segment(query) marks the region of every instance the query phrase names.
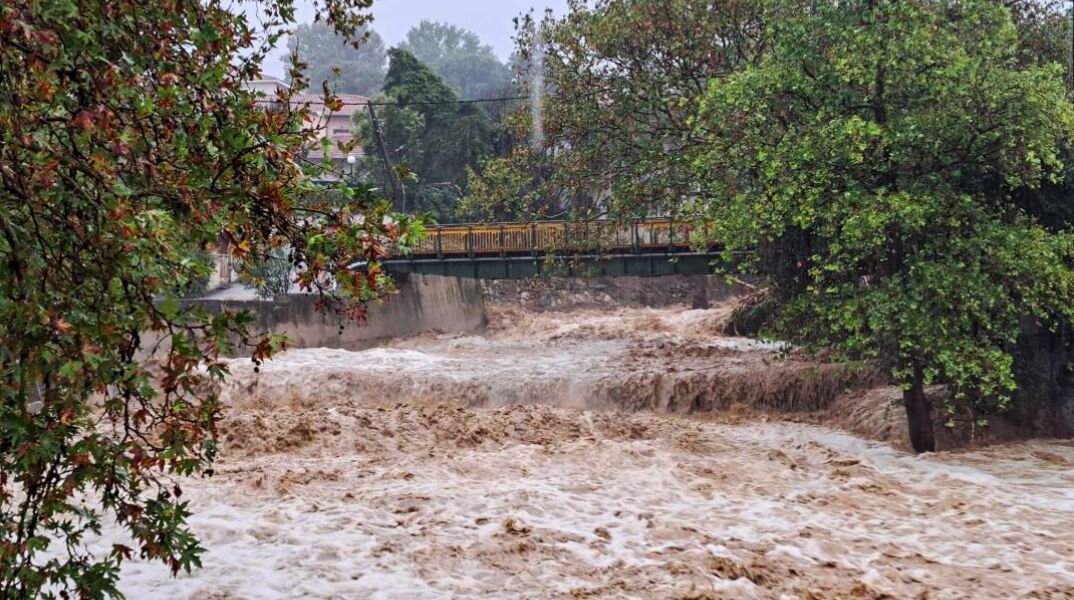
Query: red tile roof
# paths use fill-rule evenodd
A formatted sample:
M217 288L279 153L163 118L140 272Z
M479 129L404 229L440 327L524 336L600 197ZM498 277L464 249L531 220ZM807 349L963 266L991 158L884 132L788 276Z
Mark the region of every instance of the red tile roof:
M367 97L355 94L336 94L343 104L341 110L332 112L335 114L344 114L348 116L352 116L356 112L363 109L371 101ZM324 98L322 94L294 94L291 99L293 105L300 105L309 104L311 109L316 110L323 110L324 104Z

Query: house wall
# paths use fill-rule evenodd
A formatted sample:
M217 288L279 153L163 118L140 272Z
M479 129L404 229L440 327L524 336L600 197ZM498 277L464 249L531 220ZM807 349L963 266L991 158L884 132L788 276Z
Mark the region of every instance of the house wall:
M326 121L325 129L327 136L337 136L341 135L352 136L353 134L354 124L348 114L333 113Z

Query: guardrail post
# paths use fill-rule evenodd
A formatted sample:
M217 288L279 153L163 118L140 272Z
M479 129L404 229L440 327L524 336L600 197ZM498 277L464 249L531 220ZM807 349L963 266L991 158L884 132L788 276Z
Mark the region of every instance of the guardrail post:
M438 259L442 260L444 256L442 241L442 236L443 230L442 226L438 225L436 229L435 247L437 256Z
M531 248L532 256L535 257L538 255L537 226L536 223L531 223Z
M638 221L632 221L632 244L634 253L636 254L640 253L640 245L639 232Z
M467 256L471 258L475 257L474 256L473 245L473 226L467 228L466 241L465 245Z
M506 257L505 240L505 225L501 224L499 228L499 242L500 254L501 258Z

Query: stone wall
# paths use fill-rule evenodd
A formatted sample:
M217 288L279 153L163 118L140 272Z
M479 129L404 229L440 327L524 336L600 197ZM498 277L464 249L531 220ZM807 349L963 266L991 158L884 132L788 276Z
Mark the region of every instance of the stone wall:
M578 308L595 308L625 306L665 307L672 306L702 308L709 303L720 303L732 297L746 295L751 290L747 287L729 283L724 276L695 274L652 277L629 276L582 278L536 278L516 280L482 280L487 301L494 304L518 305L529 310L570 310Z

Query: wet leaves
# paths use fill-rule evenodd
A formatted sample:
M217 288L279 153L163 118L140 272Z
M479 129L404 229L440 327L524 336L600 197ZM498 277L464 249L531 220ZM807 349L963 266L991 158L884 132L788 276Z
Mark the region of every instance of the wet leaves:
M0 72L18 74L0 81L0 357L0 522L0 597L34 596L42 588L89 597L114 596L120 563L136 554L160 561L177 571L198 567L203 550L186 525L190 512L168 477L208 471L215 456L219 403L208 379L226 376L216 358L248 343L258 361L286 348L282 339L259 335L249 314L213 314L180 300L214 269L213 255L233 250L239 260L287 246L306 276L305 289L325 296L321 305L359 317L367 303L393 291L388 277L349 277L350 266L360 259L372 264L418 226L401 215L386 229L389 206L368 188L340 190L338 199L312 182L320 168L295 163L315 135L293 110L265 111L243 85L256 75L276 36L254 36L247 16L223 2L109 2L99 10L68 0L41 2L16 0L0 5ZM91 556L83 543L109 512L115 515L135 542L101 557ZM341 29L353 29L367 20L369 0L331 0L320 5ZM294 19L291 2L261 2L259 25L278 32ZM37 556L44 538L54 538L57 555L46 562ZM312 249L306 241L322 231L333 239ZM74 499L91 495L90 508Z

